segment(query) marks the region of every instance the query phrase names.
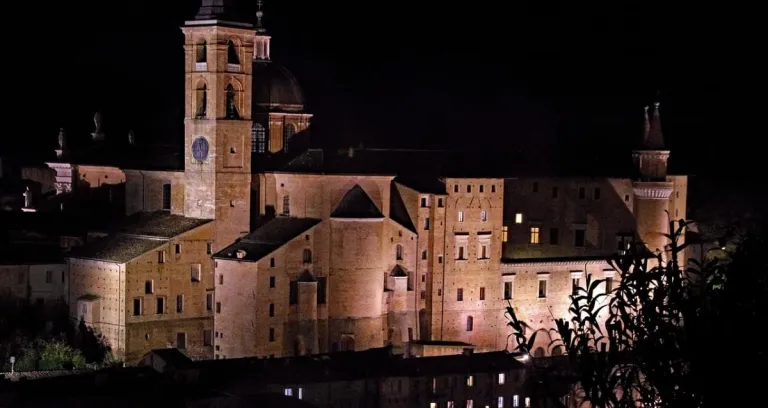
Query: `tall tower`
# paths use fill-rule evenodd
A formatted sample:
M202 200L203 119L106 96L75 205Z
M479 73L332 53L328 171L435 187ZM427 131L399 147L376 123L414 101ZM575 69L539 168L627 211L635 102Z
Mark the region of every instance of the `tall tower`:
M312 115L305 112L304 96L298 82L289 70L271 59L271 38L268 34L262 22L264 15L262 8L262 1L258 0L257 4L258 8L254 42L253 59L253 87L252 116L253 120L252 139L252 150L255 160L258 160L258 155L271 153L288 152L291 148L299 150L305 147L296 141L294 136L306 130L309 126Z
M665 150L658 101L653 106L650 121L648 113L648 107L645 107L643 143L641 149L633 151L633 157L637 174L633 181L634 201L634 212L637 225L637 235L652 253L659 251L663 254L670 241L663 235L669 233L669 217L667 213L670 197L674 189L674 183L669 181L667 177L667 166L670 150Z
M204 0L194 19L186 22L182 29L185 39L185 215L190 217L216 219L214 250L224 248L249 230L251 170L251 103L253 46L255 33L253 25L239 21L235 17L229 0Z

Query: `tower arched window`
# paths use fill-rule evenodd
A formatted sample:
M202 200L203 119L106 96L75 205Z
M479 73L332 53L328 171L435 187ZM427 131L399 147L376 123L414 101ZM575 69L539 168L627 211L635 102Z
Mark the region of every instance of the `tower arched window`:
M290 197L289 195L285 195L284 197L283 195L282 210L282 215L287 216L291 215L290 214Z
M466 331L473 331L473 316L468 316L466 320Z
M206 117L207 111L207 87L205 83L201 81L197 84L196 93L195 116L198 118L202 118Z
M286 123L283 128L283 150L287 152L288 151L289 139L296 133L296 129L294 125L290 123Z
M240 59L238 55L237 47L233 41L229 40L227 44L227 55L228 59L227 60L228 64L236 65L240 65Z
M403 258L403 247L401 244L397 244L396 247L396 260L402 260Z
M196 62L199 63L206 63L207 61L207 44L205 40L201 40L197 45L196 50Z
M241 119L237 108L236 97L237 99L237 92L234 86L231 83L226 86L226 109L227 119Z
M257 153L264 153L266 150L266 131L264 127L260 123L254 122L252 128L252 133L251 137L252 145L252 152Z
M306 247L303 251L302 256L303 263L308 264L308 263L312 263L312 252L310 249L306 249Z

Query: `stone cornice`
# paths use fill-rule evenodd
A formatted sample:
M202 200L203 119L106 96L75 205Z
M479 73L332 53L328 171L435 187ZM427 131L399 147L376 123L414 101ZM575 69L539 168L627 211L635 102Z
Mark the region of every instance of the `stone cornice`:
M516 263L513 261L509 261L501 264L501 273L511 273L520 269L529 268L565 267L582 267L585 265L610 265L607 256L606 259L594 260L585 260L581 259L550 261L544 259L540 262L531 262L527 260L524 262Z
M633 182L633 191L636 198L641 199L647 199L664 200L669 199L674 189L673 183L669 182Z
M664 158L668 158L670 155L670 151L668 150L634 150L633 153L634 156L654 156Z

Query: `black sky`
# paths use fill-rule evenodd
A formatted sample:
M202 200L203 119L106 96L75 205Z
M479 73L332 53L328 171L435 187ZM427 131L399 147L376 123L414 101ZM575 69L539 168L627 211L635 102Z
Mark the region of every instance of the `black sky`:
M379 146L519 149L552 161L593 162L595 158L576 154L599 152L601 161L628 160L628 149L640 138L642 106L660 89L666 138L679 163L690 173L759 171L762 104L762 66L754 14L734 4L718 4L716 8L692 2L570 2L478 1L461 3L433 1L393 2L267 0L265 24L273 36L272 55L299 78L314 116L314 133L326 145L345 146L361 142ZM12 124L0 138L3 149L53 149L58 127L65 126L73 138L87 137L94 111L103 110L108 137L125 137L128 128L135 129L140 142L179 142L182 129L183 76L181 23L196 12L197 0L87 1L13 5L5 13L24 29L7 24L3 30L12 34L13 58L4 58L4 65L18 72L10 82ZM251 16L256 1L249 1L245 8Z

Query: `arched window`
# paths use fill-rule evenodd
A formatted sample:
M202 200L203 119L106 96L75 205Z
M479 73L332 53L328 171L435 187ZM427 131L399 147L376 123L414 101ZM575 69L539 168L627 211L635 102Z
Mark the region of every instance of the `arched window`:
M473 316L468 316L466 322L466 331L473 331Z
M283 200L282 207L283 205L282 211L282 215L286 216L290 215L290 199L289 195L285 195L284 197L283 195Z
M288 150L289 140L296 132L295 126L294 125L290 123L286 123L283 128L283 149L286 153Z
M240 59L238 55L237 47L233 41L229 40L227 44L227 48L228 64L236 65L240 65Z
M206 63L207 61L207 44L205 40L203 40L197 44L196 51L196 62L199 63Z
M534 357L543 357L545 356L545 352L543 348L541 347L539 347L534 350Z
M396 260L402 260L403 258L403 247L401 244L397 244L396 247Z
M266 131L264 127L260 123L254 122L252 128L252 152L257 153L264 153L266 150Z
M202 118L206 117L207 111L207 85L202 81L198 83L196 90L196 101L195 110L196 108L195 116L198 118Z
M304 249L302 255L303 263L312 263L312 251L309 249Z
M237 107L236 100L237 92L231 83L226 86L226 99L227 119L240 119L239 113Z
M555 346L552 350L552 356L559 356L563 354L562 349L562 347L558 345L559 346Z

